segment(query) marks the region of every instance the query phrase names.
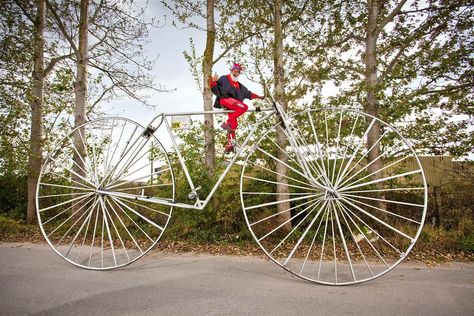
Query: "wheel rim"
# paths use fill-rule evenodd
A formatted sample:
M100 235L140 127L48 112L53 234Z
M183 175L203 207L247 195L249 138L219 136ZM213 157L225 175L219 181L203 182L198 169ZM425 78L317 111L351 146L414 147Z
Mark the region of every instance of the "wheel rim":
M41 230L48 243L57 254L74 265L89 269L104 270L124 266L142 257L158 242L169 222L172 212L172 207L155 204L145 201L127 199L123 194L130 194L156 197L174 202L175 191L174 177L168 155L158 139L150 133L146 133L144 127L129 119L117 117L106 117L88 122L76 128L59 143L55 147L47 157L41 170L36 192L37 213Z
M295 136L296 142L283 148L275 142L276 131L282 129L279 123L270 129L256 142L246 158L241 175L241 200L247 224L254 238L267 256L281 267L303 279L323 284L338 285L358 283L374 279L388 272L405 258L414 245L420 233L425 219L427 203L427 185L420 161L410 144L401 134L388 124L372 116L355 110L331 108L302 111L289 119L289 126ZM367 135L380 125L382 132L367 146ZM285 177L275 170L278 161L280 165L286 165L288 172ZM276 192L276 183L287 188L288 192ZM381 145L381 153L376 152L376 143ZM370 154L373 160L366 160Z

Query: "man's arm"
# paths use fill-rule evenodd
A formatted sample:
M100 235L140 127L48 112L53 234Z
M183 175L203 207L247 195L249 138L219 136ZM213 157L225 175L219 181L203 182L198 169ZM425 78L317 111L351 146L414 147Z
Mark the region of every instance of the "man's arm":
M241 90L243 93L244 98L252 100L253 99L262 99L264 98L248 90L245 86L241 84Z

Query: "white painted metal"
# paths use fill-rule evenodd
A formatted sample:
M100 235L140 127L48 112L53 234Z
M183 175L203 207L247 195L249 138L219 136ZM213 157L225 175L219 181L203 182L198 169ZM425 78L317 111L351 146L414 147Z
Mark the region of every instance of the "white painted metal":
M133 121L119 117L105 117L85 123L66 136L47 157L40 173L36 198L38 219L42 233L53 250L64 259L79 267L96 270L103 270L121 267L141 258L157 243L169 222L174 205L174 176L168 156L158 140L151 134L148 138L143 134L146 128ZM74 133L78 133L82 127L86 131L84 135L80 134L81 141L86 147L84 158L80 158L84 167L75 164L71 154L79 152L72 141ZM166 201L168 205L162 205L143 200L130 200L123 197L134 192L143 192L148 190L157 194L156 198ZM151 162L159 163L161 169L152 172L148 171ZM163 178L158 184L152 175L159 175ZM123 194L110 195L111 191ZM77 180L72 179L70 175L75 175Z
M273 142L273 152L281 151L287 155L289 172L284 177L291 192L280 200L268 185L268 191L257 192L248 189L256 181L275 185L279 182L272 179L278 175L270 166L280 159L260 148L261 143L266 142L266 148L272 144L271 137L277 128L281 128L281 122L268 130L254 145L245 160L241 176L241 199L246 221L253 237L267 256L284 269L308 281L331 285L346 285L372 280L390 271L406 257L419 237L426 216L427 198L427 184L420 162L410 143L394 128L379 119L356 110L335 108L307 109L284 119L289 146L285 150ZM385 131L376 143L385 141L389 131L394 143L407 149L402 157L396 157L379 170L368 172L366 168L374 163L366 161L366 154L375 146L366 147L367 134L377 121L382 125ZM323 199L317 212L307 206L319 191ZM289 210L277 213L275 206L285 201L291 201ZM382 154L376 159L390 159L390 151L382 146ZM404 164L409 157L414 158L414 168ZM264 202L254 202L258 193L265 198ZM387 171L391 173L374 180L374 174L382 174ZM262 159L256 159L263 153L271 163L267 163ZM285 226L291 220L292 230L285 230ZM253 176L254 171L259 169L259 177ZM384 194L392 194L393 198L386 198ZM297 129L297 124L307 125ZM373 187L381 183L383 188ZM420 202L411 202L412 197ZM282 214L288 214L285 218L280 218Z
M409 142L392 127L376 118L355 110L330 108L307 110L289 117L275 101L272 108L262 110L262 116L252 128L205 199L201 199L187 167L170 124L174 117L209 114L222 115L233 111L207 111L158 114L146 127L130 120L118 117L103 118L84 124L86 135L79 134L84 145L90 144L90 151L85 158L80 158L85 169L75 172L80 166L74 163L71 167L62 153L65 149L78 154L78 150L72 142L72 134L61 141L47 159L41 171L37 189L37 206L41 230L54 251L66 260L82 268L102 270L120 267L139 259L154 246L167 226L173 207L200 210L205 208L221 183L244 150L250 148L244 162L240 184L242 205L247 223L254 238L268 257L286 270L304 279L317 283L337 285L350 284L371 280L393 269L409 252L419 236L425 217L427 202L426 180L419 160ZM364 156L360 157L365 148L365 137L376 121L393 132L417 163L419 169L402 172L375 180L361 168L357 170L357 165L363 163ZM175 201L173 171L166 152L153 134L163 124L188 182L193 204ZM276 198L283 194L275 192L255 192L244 188L244 181L259 181L271 187L279 183L290 187L290 195L285 200L293 204L284 212L267 214L257 219L252 219L250 213L267 210L280 203ZM288 162L279 161L289 168L289 173L281 176L269 167L251 159L258 153L268 160L280 161L275 155L259 147L261 141L268 141L276 150L288 152ZM285 212L297 214L290 217L290 221L298 220L287 235L275 240L271 248L266 243L285 223L280 223L260 236L256 227L279 218ZM118 151L112 140L104 145L91 138L89 128L101 120L111 122L110 138L124 145ZM169 163L167 168L154 170L153 164L136 164L147 157L146 149L151 138ZM69 217L61 225L74 221L59 241L71 240L66 251L62 251L50 236L63 228L45 229L66 213ZM370 204L376 202L421 208L418 220ZM420 192L423 196L423 204L369 196L368 195L396 192L403 195L407 192ZM410 222L417 227L416 234L410 235L371 213L378 212ZM370 185L400 180L413 175L420 175L423 183L392 188L371 188ZM374 222L410 241L406 249L400 249L384 236L385 232L376 230ZM277 117L277 123L249 148L250 143L261 124L272 117ZM289 146L283 149L268 135L277 128L283 128ZM390 263L380 248L380 241L400 254L396 261ZM348 117L355 117L346 138L354 141L355 149L342 141L342 134ZM168 215L164 226L144 215L148 210ZM149 195L144 191L168 187L173 191L172 197ZM269 201L254 205L247 205L245 196L265 196ZM368 275L359 277L360 268L354 259L354 251L363 259ZM311 138L307 138L294 121L307 115L306 127ZM258 168L272 176L267 179L258 179L250 172L250 168ZM153 183L153 176L170 173L171 183ZM317 128L314 113L324 113L324 128ZM160 231L158 236L151 235L142 225L150 225ZM386 267L381 271L375 269L372 262L374 256ZM295 244L283 258L279 253L290 241ZM67 182L51 181L47 178L50 171ZM78 259L85 253L89 253L86 261L68 257L76 250ZM143 249L137 233L152 243ZM370 125L360 134L360 126L369 118ZM47 219L44 214L57 208L61 210ZM44 203L53 198L68 198L57 203ZM100 257L100 266L94 265L93 254ZM332 280L327 279L327 269L332 269ZM120 126L119 121L134 127L130 129ZM297 269L292 266L293 262L303 263ZM281 183L272 179L277 176L285 180ZM169 212L162 212L158 207L168 207ZM152 183L138 182L149 177ZM137 251L136 256L130 253L131 247ZM343 260L347 261L347 271L344 270ZM385 168L398 164L403 158ZM89 251L81 249L90 244ZM73 173L79 180L70 179ZM385 133L376 142L382 142ZM78 213L69 215L73 209ZM69 174L58 174L66 170ZM307 275L311 269L314 275ZM336 126L328 126L333 121ZM304 245L305 253L300 253ZM74 231L76 224L80 229ZM374 253L369 256L368 249ZM151 171L145 172L151 165ZM383 152L378 159L387 153Z

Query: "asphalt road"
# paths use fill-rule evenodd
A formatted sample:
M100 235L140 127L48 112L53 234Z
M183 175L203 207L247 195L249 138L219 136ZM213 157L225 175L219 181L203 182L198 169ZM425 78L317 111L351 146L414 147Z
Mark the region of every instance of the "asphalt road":
M186 254L163 254L155 251L128 267L113 271L99 272L79 269L62 260L45 245L0 243L0 315L23 315L27 314L50 315L252 315L474 315L474 264L455 263L450 266L431 268L418 264L403 264L388 274L376 280L353 286L338 287L315 285L292 276L267 260L259 258Z

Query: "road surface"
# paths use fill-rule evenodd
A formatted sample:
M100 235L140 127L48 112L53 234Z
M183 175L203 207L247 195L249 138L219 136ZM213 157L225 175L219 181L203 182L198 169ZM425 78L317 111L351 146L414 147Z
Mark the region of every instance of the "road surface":
M112 271L89 271L77 268L61 259L44 244L30 244L0 243L0 315L181 315L474 315L474 263L454 263L447 266L432 268L419 264L403 264L379 279L358 285L339 287L316 285L296 278L269 261L261 258L205 255L151 253L130 266Z

